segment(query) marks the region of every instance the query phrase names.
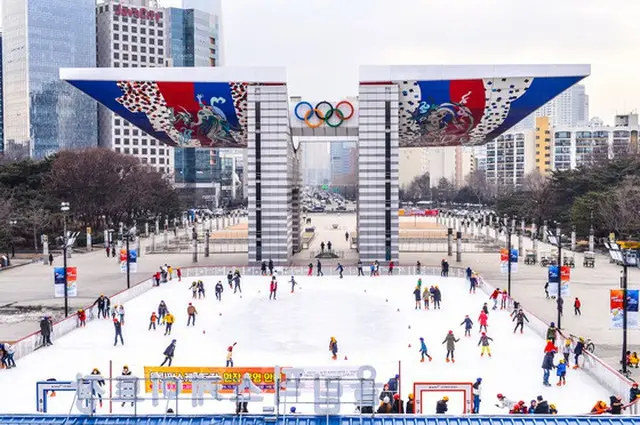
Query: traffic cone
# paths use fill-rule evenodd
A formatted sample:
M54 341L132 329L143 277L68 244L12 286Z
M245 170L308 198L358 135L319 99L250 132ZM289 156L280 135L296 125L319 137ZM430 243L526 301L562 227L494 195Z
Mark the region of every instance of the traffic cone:
M408 344L408 348L411 348L412 347L411 344Z
M408 325L408 329L411 329L411 327L412 326Z
M397 312L400 312L400 309L398 307Z
M344 359L345 361L348 360L348 357L345 355Z
M206 334L206 331L203 329L202 333L205 334Z

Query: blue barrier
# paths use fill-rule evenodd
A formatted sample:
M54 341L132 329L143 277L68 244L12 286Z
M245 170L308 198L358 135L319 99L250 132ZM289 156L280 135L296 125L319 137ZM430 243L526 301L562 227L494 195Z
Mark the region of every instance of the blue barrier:
M319 416L295 415L281 416L247 415L175 416L151 415L134 417L130 416L92 416L30 415L0 415L0 425L24 425L632 425L638 423L637 418L628 416L571 416L523 415L501 416L418 416L378 415L374 417L368 416Z

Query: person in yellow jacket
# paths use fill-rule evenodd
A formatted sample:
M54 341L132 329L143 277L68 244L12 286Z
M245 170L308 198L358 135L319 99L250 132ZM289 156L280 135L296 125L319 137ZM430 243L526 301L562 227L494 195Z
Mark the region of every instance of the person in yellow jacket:
M166 315L164 318L166 325L165 336L171 334L171 330L172 326L175 321L175 317L169 312L168 311Z
M330 339L329 349L332 353L332 358L333 360L337 360L338 346L336 338L332 336Z
M172 280L173 274L173 268L170 266L168 266L167 269L169 280Z

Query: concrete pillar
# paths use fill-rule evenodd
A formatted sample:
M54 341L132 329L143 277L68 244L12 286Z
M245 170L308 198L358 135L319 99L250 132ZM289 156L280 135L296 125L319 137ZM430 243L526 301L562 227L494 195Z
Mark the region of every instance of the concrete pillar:
M522 257L524 255L523 242L523 232L519 232L518 235L518 253L519 257Z
M120 236L123 235L124 231L124 226L123 222L120 222L119 225L119 234Z
M512 218L511 223L511 233L514 234L516 233L516 219L514 218Z
M490 239L490 233L491 227L487 225L485 227L486 238L489 239Z
M525 219L522 219L521 222L521 233L523 236L526 232L526 224Z
M145 237L149 237L149 223L147 222L145 222Z
M168 232L166 229L164 232L164 243L165 249L168 249Z
M456 235L456 262L461 262L462 260L462 232L457 232Z
M548 224L547 220L544 220L543 224L542 233L542 239L544 243L546 243L548 242L548 238L547 234L548 230Z
M576 247L576 225L572 226L571 237L571 251L574 251L575 253Z
M493 226L493 214L490 214L489 217L489 226Z
M536 265L538 261L538 245L539 241L537 238L535 240L534 238L532 242L533 244L534 258Z
M447 241L447 246L448 246L447 250L447 254L448 256L452 256L453 254L453 228L449 227L451 228L448 228Z
M90 231L87 231L86 236L86 245L87 249L89 252L92 251L92 235ZM87 230L89 230L88 228Z
M41 240L43 252L43 256L48 257L49 251L48 237L46 234L42 234L41 236ZM47 257L47 262L48 260L48 258Z
M594 231L593 227L591 227L589 233L589 250L590 252L594 252L595 248L595 244Z
M537 239L537 226L535 221L533 221L531 227L531 238L533 239Z
M210 253L210 234L209 230L206 230L205 233L205 251L204 255L205 257L209 257Z
M156 233L152 233L151 236L151 242L152 252L155 252L156 250Z
M220 230L220 217L216 217L216 230Z
M156 218L155 223L154 233L155 235L159 235L159 220L160 219Z

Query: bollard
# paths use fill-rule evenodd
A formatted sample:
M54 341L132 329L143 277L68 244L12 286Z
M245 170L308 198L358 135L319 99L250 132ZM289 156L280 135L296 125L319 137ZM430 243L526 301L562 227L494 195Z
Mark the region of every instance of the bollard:
M594 235L594 231L593 227L591 227L589 233L589 250L590 252L594 252L595 244Z
M166 229L164 232L164 246L165 250L168 250L169 247L168 242L168 232Z
M462 232L457 232L456 235L456 262L461 262L462 260Z
M543 238L543 242L546 243L548 242L548 238L547 234L548 228L548 224L547 220L544 220L543 224L542 233Z
M452 228L448 228L447 240L448 250L447 248L448 256L452 256L453 254L453 230Z
M489 226L492 227L493 225L493 214L490 214L489 217Z
M149 224L147 221L145 224L145 237L149 237Z
M210 233L208 229L205 233L205 257L209 257L210 253Z
M519 257L522 257L524 255L523 242L523 232L519 232L518 235L518 253Z
M531 227L531 239L537 239L537 226L535 221L533 221Z
M152 252L155 252L156 250L156 233L152 233L151 236L152 239L151 240Z
M156 218L155 222L155 226L154 231L155 235L159 235L159 219Z
M488 239L490 239L490 231L491 227L487 225L486 227L485 225L485 231L487 240Z
M198 241L197 239L193 239L193 263L197 263L198 261Z
M574 251L575 253L576 247L576 225L572 226L571 237L571 251Z
M220 217L217 216L216 219L216 230L220 230Z
M534 260L537 265L538 259L538 239L536 238L537 239L533 239L533 244Z

